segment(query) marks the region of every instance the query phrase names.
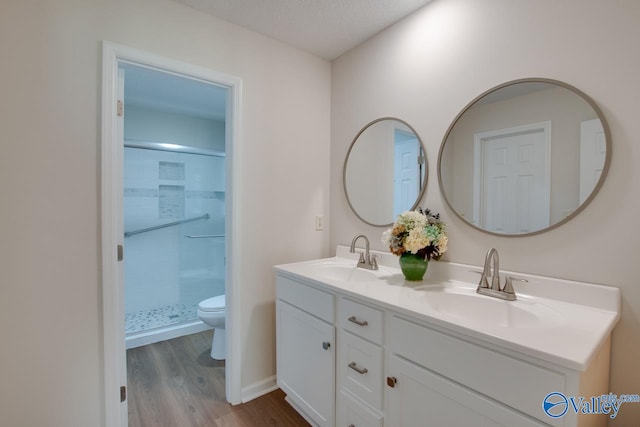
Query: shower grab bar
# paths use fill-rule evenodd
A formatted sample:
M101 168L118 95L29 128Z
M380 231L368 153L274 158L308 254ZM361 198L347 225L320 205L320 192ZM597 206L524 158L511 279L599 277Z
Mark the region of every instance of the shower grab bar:
M132 231L125 232L123 237L127 237L138 234L163 228L174 226L182 224L199 220L205 220L210 218L210 214L205 214L198 217L190 218L185 219L159 225L141 229Z
M226 236L223 234L213 235L215 234L206 234L204 235L186 235L185 237L192 239L211 238L222 238Z

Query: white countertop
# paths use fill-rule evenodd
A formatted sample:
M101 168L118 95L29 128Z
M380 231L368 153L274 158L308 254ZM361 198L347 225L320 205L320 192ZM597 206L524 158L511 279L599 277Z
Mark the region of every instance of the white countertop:
M361 269L349 270L356 265L357 254L349 254L347 247L339 246L336 257L274 266L277 273L295 278L317 287L372 303L403 314L415 317L437 328L451 331L482 343L491 348L513 351L578 371L584 371L600 347L609 336L620 316L620 289L613 287L505 271L500 274L526 279L528 283L513 283L518 299L514 302L475 294L481 267L431 260L423 282L405 282L399 267L397 258L390 254L372 251L378 257L380 268L373 272ZM350 278L317 273L326 266L350 272ZM441 309L438 302L443 293L454 298L455 304L445 304L446 311ZM458 306L456 298L462 298Z

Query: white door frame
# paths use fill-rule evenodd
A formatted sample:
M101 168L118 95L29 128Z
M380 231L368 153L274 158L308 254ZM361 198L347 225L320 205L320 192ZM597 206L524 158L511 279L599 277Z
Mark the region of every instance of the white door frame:
M122 202L123 146L119 140L117 112L118 61L128 61L227 87L229 91L226 145L226 219L225 224L227 265L226 270L226 335L227 345L226 376L226 398L232 404L241 403L241 297L240 293L241 273L239 260L240 248L240 207L241 111L242 80L238 78L186 63L109 42L102 41L102 140L101 179L102 292L104 363L104 380L105 426L127 427L127 405L120 402L120 389L126 377L124 318L124 287L121 262L118 262L118 245L123 245L124 232L122 217Z

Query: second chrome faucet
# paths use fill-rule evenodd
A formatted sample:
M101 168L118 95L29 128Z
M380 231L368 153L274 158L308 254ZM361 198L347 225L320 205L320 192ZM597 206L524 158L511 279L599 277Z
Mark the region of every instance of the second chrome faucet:
M515 281L519 281L528 282L524 279L517 279L510 276L506 277L504 286L500 286L499 258L498 251L494 248L490 248L486 255L484 266L476 292L480 294L486 295L510 301L513 301L517 299L512 282ZM491 277L491 282L489 285L489 274Z

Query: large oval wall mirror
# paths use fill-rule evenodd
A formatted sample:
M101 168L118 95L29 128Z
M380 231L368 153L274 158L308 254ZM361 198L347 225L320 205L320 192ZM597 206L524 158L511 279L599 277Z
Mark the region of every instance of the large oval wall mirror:
M484 93L468 104L454 120L447 132L441 145L438 162L438 175L441 191L449 207L470 225L491 234L506 236L523 236L541 233L568 221L576 215L592 200L604 181L611 159L611 140L608 126L599 108L588 96L570 85L550 79L535 78L512 81L498 86Z
M405 122L396 118L385 117L370 122L356 135L347 153L343 169L343 184L346 197L349 205L358 218L368 224L376 226L387 226L393 223L398 214L416 207L426 188L427 172L426 156L422 142L413 128Z

